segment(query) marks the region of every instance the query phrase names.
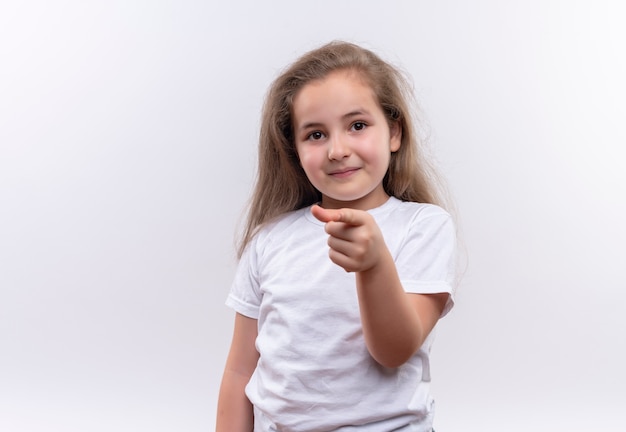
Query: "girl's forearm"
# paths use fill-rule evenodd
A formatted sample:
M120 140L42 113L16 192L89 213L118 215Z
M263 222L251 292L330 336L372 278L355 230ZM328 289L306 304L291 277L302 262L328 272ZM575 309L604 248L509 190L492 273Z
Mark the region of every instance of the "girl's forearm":
M229 370L225 370L220 389L218 404L216 432L252 432L254 419L252 405L246 396L244 390L249 378L245 376Z
M383 257L377 265L370 269L356 273L357 287L362 324L366 343L369 351L375 360L384 366L391 367L396 367L401 365L409 359L422 344L427 335L424 330L417 312L410 301L402 286L392 257L386 249Z

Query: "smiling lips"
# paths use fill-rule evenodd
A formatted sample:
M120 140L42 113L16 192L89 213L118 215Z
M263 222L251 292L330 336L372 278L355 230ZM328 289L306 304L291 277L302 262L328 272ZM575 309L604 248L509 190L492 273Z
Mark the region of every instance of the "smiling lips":
M329 175L336 178L345 178L350 176L354 173L358 171L360 168L354 167L350 167L348 168L344 168L335 170L330 172Z

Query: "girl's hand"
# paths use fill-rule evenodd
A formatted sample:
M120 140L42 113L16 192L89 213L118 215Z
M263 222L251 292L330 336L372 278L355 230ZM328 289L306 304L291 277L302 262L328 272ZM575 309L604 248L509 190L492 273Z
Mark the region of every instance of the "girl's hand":
M380 229L371 215L365 211L347 208L341 209L325 209L315 204L311 211L314 217L321 221L326 223L325 230L329 235L328 244L330 248L329 256L332 261L349 272L361 272L372 269L379 263L386 248Z

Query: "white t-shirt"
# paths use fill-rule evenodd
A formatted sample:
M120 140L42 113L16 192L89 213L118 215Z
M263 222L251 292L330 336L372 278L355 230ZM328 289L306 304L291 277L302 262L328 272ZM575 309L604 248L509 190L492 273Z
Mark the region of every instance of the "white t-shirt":
M313 217L308 207L287 214L260 230L247 247L241 259L226 304L245 316L259 320L256 347L261 356L245 392L254 406L255 431L301 432L306 431L431 431L433 416L433 401L429 392L430 377L429 356L433 332L409 361L397 368L384 368L371 357L366 347L362 331L354 276L330 261L324 224ZM454 223L448 213L434 205L404 202L392 197L383 205L369 211L379 226L394 260L404 289L411 293L451 293L444 311L444 316L453 305L452 294L456 244Z

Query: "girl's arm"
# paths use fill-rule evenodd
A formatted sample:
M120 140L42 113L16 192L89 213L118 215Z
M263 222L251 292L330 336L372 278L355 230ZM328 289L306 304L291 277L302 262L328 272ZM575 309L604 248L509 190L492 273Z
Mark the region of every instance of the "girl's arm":
M366 344L372 357L381 364L388 367L398 367L409 359L424 342L441 315L448 297L448 293L434 294L409 294L404 291L398 275L394 261L372 216L365 212L352 209L326 210L314 205L312 212L320 220L326 223L326 230L329 235L330 259L347 271L356 273L357 289L363 329Z
M254 344L257 336L257 320L249 318L237 313L235 319L234 331L231 345L224 372L220 389L218 404L216 432L252 432L254 420L252 406L245 394L244 390L256 366L259 356Z
M423 343L436 324L450 295L446 293L432 294L413 294L405 292L400 282L393 259L385 245L384 249L385 255L378 264L368 270L356 272L357 289L363 329L366 343L373 358L383 365L389 367L398 367L409 359Z

